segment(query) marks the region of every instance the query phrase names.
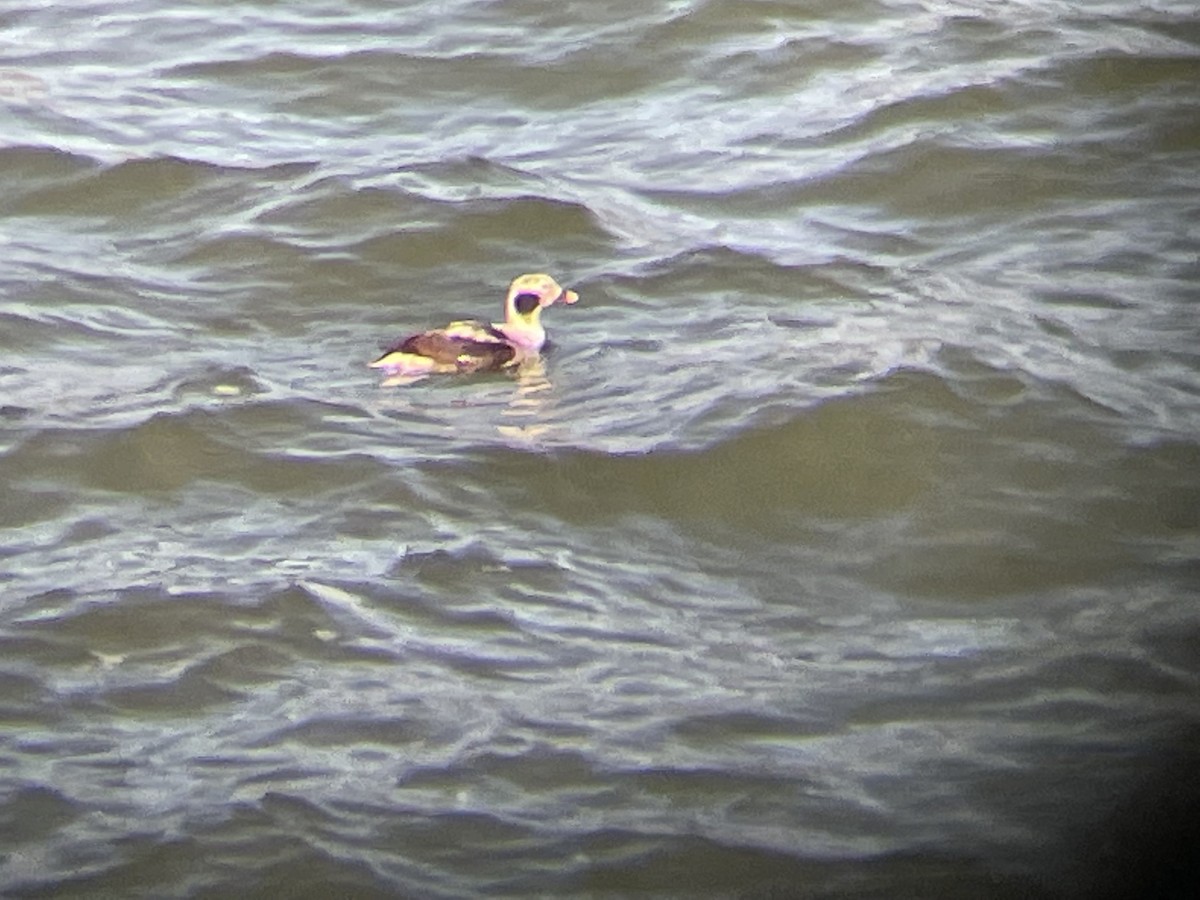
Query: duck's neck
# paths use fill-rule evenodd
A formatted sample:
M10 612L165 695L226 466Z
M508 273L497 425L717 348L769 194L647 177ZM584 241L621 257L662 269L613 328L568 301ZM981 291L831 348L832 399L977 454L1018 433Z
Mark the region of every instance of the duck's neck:
M508 340L526 350L536 352L540 350L546 340L546 333L540 322L541 306L535 307L531 312L524 314L518 313L510 299L505 306L505 323L494 326L505 335Z

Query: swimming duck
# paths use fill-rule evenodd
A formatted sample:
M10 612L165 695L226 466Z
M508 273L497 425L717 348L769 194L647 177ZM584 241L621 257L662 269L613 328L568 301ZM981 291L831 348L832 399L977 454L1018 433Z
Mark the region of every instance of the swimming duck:
M441 328L411 335L395 343L369 366L384 370L389 377L383 384L403 384L431 374L494 371L514 367L538 354L546 341L546 333L540 322L541 310L559 301L569 304L579 301L578 294L562 287L549 275L537 273L519 276L510 285L504 304L504 322L492 324L475 320L454 321Z

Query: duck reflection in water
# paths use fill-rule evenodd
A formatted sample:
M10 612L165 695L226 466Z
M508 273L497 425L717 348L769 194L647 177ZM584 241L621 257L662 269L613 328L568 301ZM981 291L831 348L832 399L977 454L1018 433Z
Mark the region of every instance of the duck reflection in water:
M532 420L541 417L546 410L548 399L553 386L546 375L545 365L540 355L524 360L517 369L517 388L502 415L516 419ZM502 436L510 438L535 439L545 434L552 427L543 421L528 421L496 426Z

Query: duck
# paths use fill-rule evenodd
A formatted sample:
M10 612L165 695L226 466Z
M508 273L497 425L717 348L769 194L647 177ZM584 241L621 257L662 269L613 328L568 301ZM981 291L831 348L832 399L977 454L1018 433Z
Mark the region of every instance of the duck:
M529 359L536 358L546 342L546 333L540 320L542 310L558 302L573 304L579 300L578 294L559 285L555 279L543 272L520 275L512 281L505 298L503 322L490 324L479 320L458 320L439 328L412 334L392 344L368 366L382 370L388 375L383 385L408 383L433 374L458 374L497 371L514 368Z

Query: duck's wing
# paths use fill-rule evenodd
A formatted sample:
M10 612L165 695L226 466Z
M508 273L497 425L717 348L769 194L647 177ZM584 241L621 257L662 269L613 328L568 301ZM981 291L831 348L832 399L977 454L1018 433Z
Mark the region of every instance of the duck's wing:
M371 363L372 367L410 371L418 369L430 372L474 371L504 367L516 357L516 350L499 331L488 324L471 320L452 322L443 328L411 335L388 348L378 359Z
M487 343L495 342L502 343L508 343L506 336L494 326L488 323L477 320L459 320L450 323L437 331L453 339L466 340Z

